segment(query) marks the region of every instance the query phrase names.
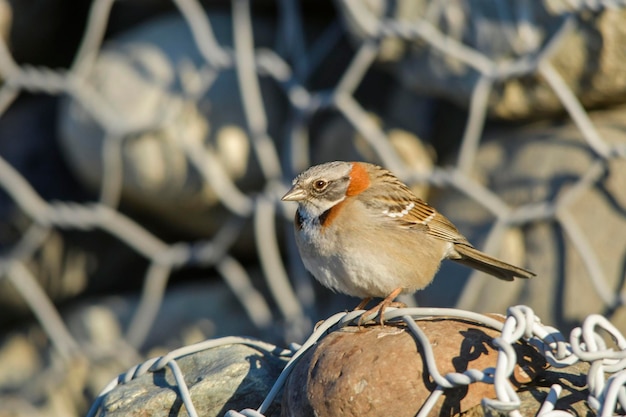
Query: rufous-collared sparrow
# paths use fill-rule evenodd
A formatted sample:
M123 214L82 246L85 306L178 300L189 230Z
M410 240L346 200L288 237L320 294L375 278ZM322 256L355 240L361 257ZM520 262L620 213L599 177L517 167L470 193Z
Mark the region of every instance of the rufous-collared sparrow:
M433 279L443 259L451 259L501 279L511 281L516 277L531 278L535 273L496 259L474 248L448 219L418 197L391 172L379 166L363 162L350 162L336 161L313 166L296 177L291 188L281 200L298 202L295 218L295 233L297 245L305 266L321 284L335 291L364 299L357 309L363 308L373 297L384 298L382 302L367 313L377 311L382 324L384 309L401 293L412 293L427 286Z

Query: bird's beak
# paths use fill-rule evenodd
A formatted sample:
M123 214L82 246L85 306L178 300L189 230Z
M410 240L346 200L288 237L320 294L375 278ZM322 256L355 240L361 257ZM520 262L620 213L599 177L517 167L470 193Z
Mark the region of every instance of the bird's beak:
M283 196L281 200L284 201L300 201L305 199L306 197L306 192L297 184L296 184Z

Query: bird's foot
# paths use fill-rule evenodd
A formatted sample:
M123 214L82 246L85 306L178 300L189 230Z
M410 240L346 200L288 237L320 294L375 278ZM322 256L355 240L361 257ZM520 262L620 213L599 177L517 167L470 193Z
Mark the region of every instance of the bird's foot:
M374 307L368 310L361 315L358 321L358 327L361 328L365 322L367 317L377 312L380 326L383 327L384 325L384 313L386 308L390 307L399 308L403 308L407 305L401 302L394 301L397 296L402 292L402 288L398 288L393 291L378 304ZM361 309L370 301L367 299L362 301L356 309Z

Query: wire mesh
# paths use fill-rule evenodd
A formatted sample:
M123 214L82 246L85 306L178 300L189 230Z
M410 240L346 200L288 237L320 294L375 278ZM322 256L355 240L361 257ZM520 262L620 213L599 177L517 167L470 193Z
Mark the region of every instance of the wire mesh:
M607 319L599 315L589 316L582 325L571 332L569 344L557 329L544 325L528 306L514 306L509 309L505 322L501 322L491 317L463 310L444 308L390 308L385 313L385 323L404 322L423 350L424 361L430 377L434 380L436 387L420 409L417 416L428 416L433 410L433 406L445 389L468 385L477 382L492 384L496 387L496 399L483 399L483 407L520 416L520 400L510 379L517 361L517 355L513 347L518 340L525 340L539 349L552 367L565 367L582 360L592 364L586 380L590 388L588 402L592 409L600 415L612 415L625 405L623 381L626 362L626 339ZM357 326L362 314L367 314L364 310L338 313L323 321L302 345L295 345L290 349L284 349L259 341L234 337L229 337L207 341L175 350L162 357L151 359L129 370L108 384L93 405L87 416L96 416L104 396L121 383L125 383L148 372L156 372L167 366L174 372L180 395L190 416L197 415L187 385L177 367L176 359L185 355L221 346L240 344L262 347L265 351L274 351L290 358L264 400L257 409L231 410L226 413L227 417L247 416L262 417L283 388L288 377L303 355L320 341L324 336L345 326ZM486 369L468 369L461 373L450 373L442 375L437 366L430 341L418 324L421 318L458 318L478 323L500 331L502 335L493 340L498 349L497 367ZM571 416L569 412L553 410L563 388L554 383L537 416ZM620 350L615 350L604 342L603 332L610 334Z
M348 324L356 316L342 313L330 318L307 339L320 312L313 288L298 259L288 232L292 212L279 201L293 175L312 163L315 144L310 143L312 119L323 113L338 114L371 149L376 159L411 184L423 182L467 196L494 216L495 223L485 241L488 252L500 247L506 230L551 222L560 227L582 261L587 279L603 304L601 312L614 312L625 303L622 293L614 289L597 252L570 209L605 177L611 163L626 160L626 143L606 141L578 97L551 61L566 37L578 29L580 13L621 9L622 1L545 1L533 6L523 1L506 22L523 41L511 55L497 56L463 42L454 32L455 27L437 26L435 16L456 2L432 2L423 15L411 20L376 13L363 2L337 1L334 16L326 21L314 40L309 39L301 3L277 1L277 41L269 47L260 47L255 30L255 10L248 0L233 0L228 14L232 28L232 46L219 37L212 11L196 0L174 0L175 14L183 20L199 56L195 75L173 100L164 100L145 117L131 117L119 109L91 82L106 41L114 0L93 0L80 44L71 65L65 70L17 64L6 41L0 41L0 124L22 95L41 94L62 98L80 107L102 132L99 154L100 179L95 185L95 198L89 201L48 200L6 156L0 154L0 187L21 215L6 218L6 223L21 230L18 237L6 241L0 259L0 283L9 284L23 300L66 367L72 367L77 357L93 364L99 359L69 331L61 308L28 265L55 231L78 231L94 236L100 231L124 245L146 262L137 307L130 314L122 336L129 351L140 351L156 326L171 277L177 272L198 268L217 271L259 333L289 341L307 340L301 349L292 352L294 360L332 326ZM247 159L258 165L259 188L245 189L229 173L232 167L220 157L217 147L184 133L173 143L172 154L179 152L199 179L199 188L209 189L226 213L210 238L165 239L123 207L132 192L125 191L128 145L147 132L163 132L176 117L188 116L186 102L201 106L204 94L218 88L223 74L234 71L244 130L251 152ZM594 159L589 169L554 198L513 207L473 175L489 114L489 101L494 89L509 79L540 76L558 99ZM435 166L426 173L412 168L392 144L389 133L370 116L369 109L359 101L359 90L378 61L386 40L422 45L430 52L470 68L474 81L468 104L468 114L456 160L448 167ZM503 330L502 363L493 380L500 389L497 400L485 400L485 406L506 410L516 407L516 398L504 382L509 343L522 337L536 341L554 366L571 360L600 361L615 374L610 379L589 375L590 387L590 404L601 416L613 413L618 403L624 408L622 352L609 352L592 334L599 325L613 335L624 350L620 332L603 318L595 315L574 331L570 345L554 340L558 332L539 326L529 311L513 308ZM352 35L354 52L331 86L316 87L314 78L322 72L333 49ZM262 278L260 285L234 247L246 238L251 233ZM480 295L482 275L472 274L456 305L462 308L473 306ZM534 7L541 7L560 23L542 42L537 41L541 28L532 19ZM264 86L267 81L280 91L283 105L279 130L271 122L272 109ZM177 373L175 358L184 351L175 351L138 369L137 373L168 366ZM387 318L402 317L409 324L421 310L394 310ZM551 415L560 388L555 387L539 415ZM441 375L437 380L442 388L471 381ZM222 343L243 343L238 339L223 339L194 346L192 352ZM178 385L190 416L195 414L184 384ZM240 412L244 415L261 415L266 407ZM292 248L280 251L284 239ZM349 26L360 36L346 33ZM20 138L6 137L2 141L16 141Z

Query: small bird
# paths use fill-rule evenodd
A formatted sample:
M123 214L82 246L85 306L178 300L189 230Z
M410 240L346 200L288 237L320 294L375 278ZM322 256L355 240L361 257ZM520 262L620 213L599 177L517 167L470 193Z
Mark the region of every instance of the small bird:
M510 282L516 277L529 278L536 276L533 272L501 261L475 249L448 219L414 194L410 189L388 170L370 163L335 161L311 167L295 178L289 191L282 197L282 201L294 201L298 203L295 219L295 232L296 242L304 265L322 285L335 291L364 299L355 309L364 308L373 297L383 298L382 302L362 315L360 319L377 311L381 326L385 307L400 304L393 301L400 293L412 293L427 286L433 279L443 259L449 259Z

